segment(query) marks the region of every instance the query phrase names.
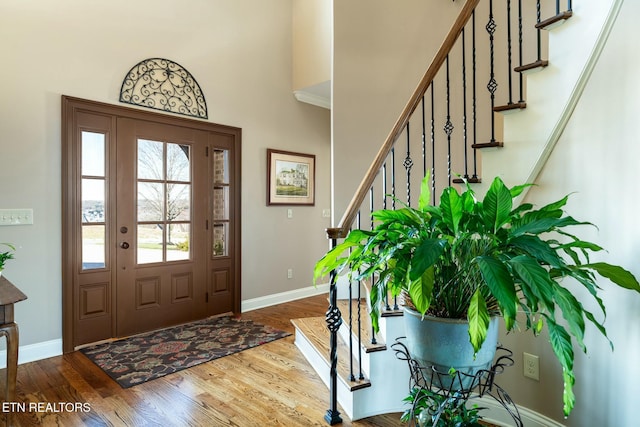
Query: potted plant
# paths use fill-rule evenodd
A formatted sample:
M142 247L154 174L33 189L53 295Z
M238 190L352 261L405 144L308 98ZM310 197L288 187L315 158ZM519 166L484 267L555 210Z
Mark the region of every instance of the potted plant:
M4 246L9 248L9 250L2 252L0 252L0 277L2 274L3 269L4 271L4 266L6 261L14 258L14 256L13 252L15 251L15 247L11 244L7 243L0 243L0 245Z
M562 212L569 196L538 209L528 202L514 207L514 201L530 183L508 189L499 177L493 181L483 200L478 200L468 184L461 194L454 186L444 189L438 205L430 205L429 175L423 179L418 207L405 206L397 210L380 210L371 214L377 223L373 230L353 229L341 244L332 249L315 266L314 281L335 269L338 273L348 270L352 280L371 280L369 296L372 322L377 331L380 302L389 292L395 296L405 293L421 318L427 316L464 319L466 335L473 355L477 355L488 336L492 316L502 316L507 332L516 329L516 316L520 310L525 317L524 328L538 335L546 323L552 348L563 369L564 391L564 413L568 416L574 405L573 383L574 342L586 353L583 341L586 321L592 322L603 335L607 336L603 323L587 310L569 288L581 284L605 314L604 304L598 293L602 288L596 276L602 276L618 286L640 292L640 284L631 273L619 266L589 260L590 254L603 250L600 246L579 238L566 228L593 224L578 221ZM563 279L573 279L566 285Z
M468 395L454 393L451 395L445 395L428 388L416 386L412 388L411 392L403 401L412 406L401 415L401 421L422 427L483 427L480 421L483 417L478 413L485 408L474 405L470 408L467 407L468 399Z

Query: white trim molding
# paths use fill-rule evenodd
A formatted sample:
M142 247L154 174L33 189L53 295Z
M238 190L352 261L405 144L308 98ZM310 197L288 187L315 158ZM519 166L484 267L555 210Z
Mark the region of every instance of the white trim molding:
M62 355L62 339L55 339L48 341L42 342L23 346L19 346L18 357L18 364L22 364ZM0 353L0 369L6 368L6 361L7 351L3 349Z
M243 313L249 311L284 303L329 292L329 284L322 284L324 285L313 286L265 296L242 301L241 310Z
M331 103L330 99L326 98L326 97L310 93L303 90L297 90L293 92L295 97L298 101L306 103L327 109L331 109Z
M510 427L514 425L514 420L498 402L492 398L485 396L473 401L473 403L487 409L480 412L484 421L505 427ZM524 427L565 427L565 426L543 415L524 407L518 406L519 414Z

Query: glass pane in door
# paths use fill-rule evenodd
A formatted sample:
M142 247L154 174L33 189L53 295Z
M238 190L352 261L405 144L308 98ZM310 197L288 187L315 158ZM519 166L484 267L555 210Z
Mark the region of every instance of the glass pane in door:
M167 245L167 261L187 260L189 259L190 247L189 236L190 238L190 227L189 223L179 224L172 223L174 224L169 224L167 232L168 232L167 240L172 243Z
M190 182L190 154L189 156L190 148L188 145L171 143L167 145L167 168L166 175L168 181L173 181Z
M106 183L105 166L106 150L105 135L101 133L81 131L81 213L81 225L82 270L89 270L106 268L106 249L105 242L106 234L105 211L106 204L105 193Z
M138 139L137 182L138 264L156 263L191 259L190 247L192 190L191 177L190 145Z
M137 208L138 221L152 222L163 221L164 217L165 187L164 183L160 182L138 182L138 191Z
M163 262L164 244L164 235L163 224L139 224L137 230L137 263L139 264L158 263Z
M137 173L138 179L162 180L164 177L164 142L153 141L142 139L138 139L138 150Z
M228 255L228 230L230 218L229 203L230 199L229 166L229 154L228 150L218 149L214 149L213 154L213 194L212 205L213 238L212 257L219 257Z

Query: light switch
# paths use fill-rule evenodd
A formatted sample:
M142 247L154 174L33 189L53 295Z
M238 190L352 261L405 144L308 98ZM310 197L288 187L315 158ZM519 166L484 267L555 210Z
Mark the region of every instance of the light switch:
M33 224L33 209L0 209L0 225L29 225Z

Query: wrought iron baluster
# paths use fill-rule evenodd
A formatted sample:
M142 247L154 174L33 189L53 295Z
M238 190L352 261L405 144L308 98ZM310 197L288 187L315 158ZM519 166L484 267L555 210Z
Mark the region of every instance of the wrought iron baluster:
M383 176L382 185L382 204L383 209L387 209L387 165L386 160L382 167L382 178ZM373 219L372 221L372 230L373 228Z
M359 365L358 369L359 373L359 380L364 378L362 362L362 340L361 333L362 329L361 316L361 292L362 284L360 280L356 281L358 286L357 293L357 335L358 357L358 361ZM371 218L371 212L373 212L373 187L371 187L370 192L370 213L369 217ZM360 229L361 227L361 217L359 213L356 218L357 224L357 228ZM350 301L350 308L352 305L352 301ZM351 351L350 354L354 354Z
M512 80L512 47L511 24L511 0L507 0L507 63L508 85L508 105L513 105L512 88L513 83Z
M352 355L353 353L353 333L352 335L353 327L353 313L352 306L353 296L352 283L353 282L349 281L348 290L349 297L348 316L348 326L349 338L348 342L349 348L349 354ZM350 381L355 381L354 369L353 362L353 357L349 357ZM356 218L357 227L360 228L360 211L358 211Z
M490 143L496 143L495 132L495 117L494 113L495 101L495 94L498 84L495 78L495 63L494 59L495 55L494 37L497 26L494 18L493 9L493 0L490 0L489 5L489 20L486 26L486 29L489 35L490 58L490 79L487 85L487 88L490 94L490 108L489 112L491 121L491 138Z
M339 309L337 306L337 273L334 269L330 274L330 304L325 317L328 328L330 332L330 383L329 387L330 395L329 409L327 411L324 418L331 426L342 422L338 409L337 394L337 366L338 362L337 349L337 332L342 322L342 317ZM337 247L337 239L331 238L331 248Z
M447 137L447 171L448 185L451 185L452 177L451 154L451 137L454 127L451 121L451 117L450 108L451 104L450 99L450 77L449 56L447 55L445 63L446 65L446 106L447 112L446 121L445 125L443 129Z
M518 0L518 20L519 42L519 67L523 67L523 27L522 4L522 0ZM519 103L524 103L524 77L522 72L519 72Z
M540 62L542 61L541 56L541 29L537 27L537 61ZM537 24L540 24L541 20L541 4L540 0L537 0L536 2L537 16L536 20Z
M393 197L391 199L392 210L395 210L396 206L395 199L396 201L395 180L395 146L391 148L390 157L391 155L391 193Z
M410 178L411 174L411 169L413 165L413 162L411 158L410 145L410 126L409 121L406 126L406 144L407 142L406 151L406 156L403 162L404 167L406 172L407 188L407 205L411 206L411 182Z
M472 109L473 147L478 142L477 137L477 58L476 35L476 17L475 9L471 17L472 23ZM473 160L474 169L472 178L476 181L478 181L477 170L478 159L477 158L477 151L475 148L473 151L474 162Z
M426 133L425 100L425 96L423 95L421 100L422 116L422 137L421 146L422 152L423 170L422 177L426 176L427 169L426 162Z
M435 167L436 163L435 158L435 98L435 87L433 83L431 85L431 127L430 131L431 137L432 162L431 169L431 194L433 201L434 206L435 204L436 197L435 192L436 191L435 178L436 169Z
M463 116L462 116L464 156L464 179L467 180L469 179L468 168L468 150L467 127L467 100L466 57L466 35L465 28L463 28L461 33L462 65L462 75L463 97Z

